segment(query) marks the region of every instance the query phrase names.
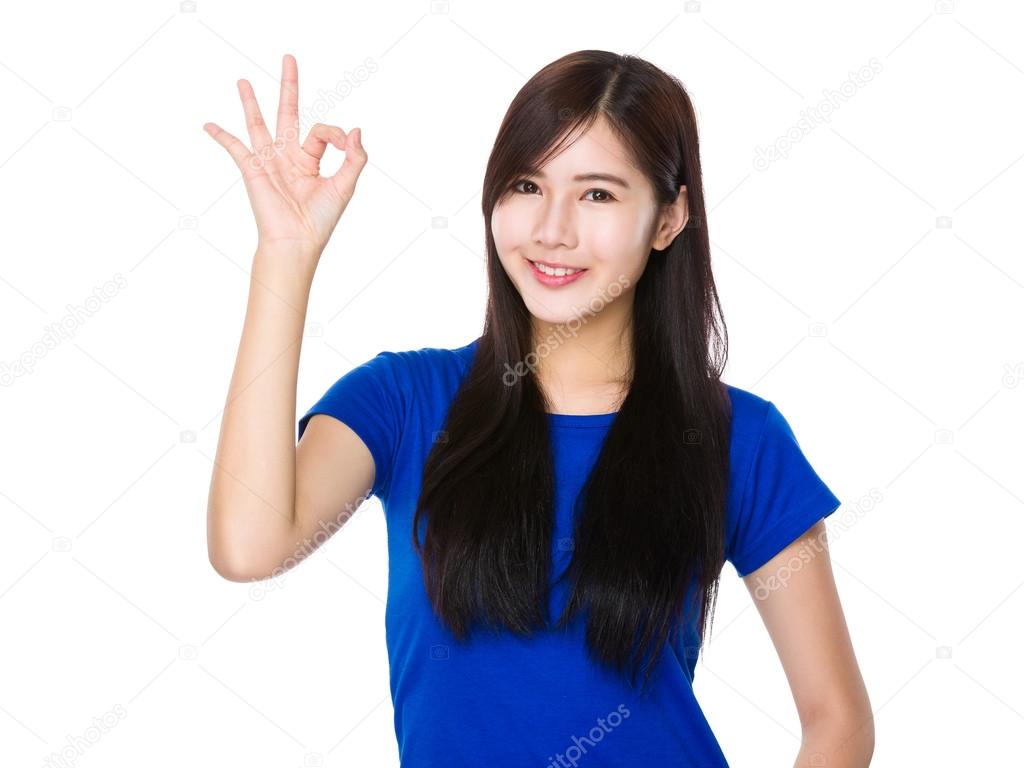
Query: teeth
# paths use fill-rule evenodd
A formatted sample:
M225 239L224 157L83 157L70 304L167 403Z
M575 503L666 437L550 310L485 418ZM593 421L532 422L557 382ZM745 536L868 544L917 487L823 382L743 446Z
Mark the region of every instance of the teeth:
M578 269L556 268L552 268L537 262L531 262L537 267L539 271L550 276L565 276L574 274L582 270Z

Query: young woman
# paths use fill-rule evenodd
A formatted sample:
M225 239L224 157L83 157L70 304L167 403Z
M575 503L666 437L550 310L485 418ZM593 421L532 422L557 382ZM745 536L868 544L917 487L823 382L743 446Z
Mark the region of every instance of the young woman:
M297 447L292 440L298 361L308 295L317 262L367 163L360 130L316 124L299 147L296 61L285 55L275 144L247 81L238 81L253 149L210 122L206 130L231 153L242 173L259 228L248 309L223 421L209 499L209 554L216 571L231 580L264 579L295 564L344 523L369 492L382 500L388 529L389 575L386 626L396 730L402 766L468 765L725 766L727 762L692 691L694 672L725 560L744 578L784 666L804 732L796 765L867 766L873 750L873 718L833 581L823 520L841 504L805 458L790 426L773 403L721 381L727 342L711 268L695 116L681 82L639 58L588 49L544 66L517 94L500 127L482 184L489 290L483 333L462 347L383 352L343 375L299 421ZM346 153L335 176L319 177L319 163L329 143Z

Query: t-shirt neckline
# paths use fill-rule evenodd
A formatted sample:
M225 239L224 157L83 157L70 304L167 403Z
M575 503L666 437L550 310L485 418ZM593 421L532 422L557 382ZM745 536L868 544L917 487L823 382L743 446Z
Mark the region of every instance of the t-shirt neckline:
M546 413L549 425L555 427L571 427L575 428L584 427L604 427L610 425L618 414L617 410L616 412L600 414L568 414Z

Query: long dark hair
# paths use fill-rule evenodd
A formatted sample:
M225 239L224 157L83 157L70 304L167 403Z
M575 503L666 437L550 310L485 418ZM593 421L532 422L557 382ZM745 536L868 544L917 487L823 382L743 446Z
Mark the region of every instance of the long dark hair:
M501 264L490 227L493 208L521 176L534 174L575 130L585 131L599 116L608 120L653 186L659 205L675 201L681 185L687 186L689 220L667 249L653 250L635 289L632 319L632 367L629 390L608 431L600 453L575 505L573 558L562 577L571 579L572 591L557 626L564 627L579 611L586 615L586 641L591 657L621 673L629 667L631 685L645 656L644 689L662 650L699 603L699 654L709 613L713 614L724 557L725 507L728 484L730 400L720 377L727 357L727 337L711 269L695 115L681 82L641 58L588 49L565 56L540 69L517 94L503 119L486 170L482 193L489 287L485 324L475 355L448 412L442 439L435 442L426 461L413 526L413 541L423 566L425 586L437 614L461 642L477 620L526 636L547 625L551 539L554 521L554 476L547 421L548 400L531 372L509 378L535 348L530 313ZM417 533L421 515L428 517L422 546Z

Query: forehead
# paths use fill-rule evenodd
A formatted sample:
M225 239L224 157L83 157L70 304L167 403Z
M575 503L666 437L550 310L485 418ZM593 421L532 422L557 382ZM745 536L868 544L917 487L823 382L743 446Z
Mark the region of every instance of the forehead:
M574 175L579 173L604 172L621 176L632 183L640 178L640 171L634 166L627 150L619 138L603 118L599 117L585 132L570 140L570 144L540 168L546 177L568 181Z

